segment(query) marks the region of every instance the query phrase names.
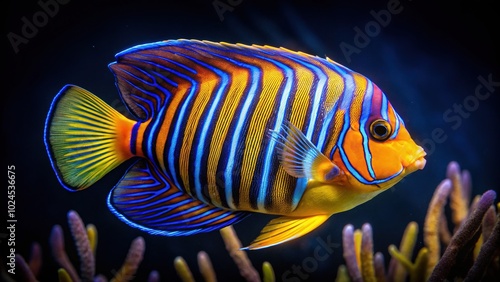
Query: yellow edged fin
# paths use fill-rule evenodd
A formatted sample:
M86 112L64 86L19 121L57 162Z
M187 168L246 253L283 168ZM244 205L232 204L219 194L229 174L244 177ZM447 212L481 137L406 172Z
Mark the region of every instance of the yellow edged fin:
M316 228L328 219L329 215L314 215L316 216L304 217L288 217L284 216L271 220L261 231L260 235L247 247L243 248L249 250L256 250L280 244L300 237L308 233Z
M85 189L94 183L110 171L129 158L133 156L130 150L130 134L135 122L126 118L99 98L83 88L72 85L66 85L54 99L46 121L45 134L45 143L53 167L62 185L67 189L72 191Z
M289 122L284 122L279 131L271 131L270 135L277 143L277 148L279 152L279 158L282 165L286 172L294 177L312 179L324 183L332 182L341 173L339 168L329 159L323 154L319 150L299 129Z

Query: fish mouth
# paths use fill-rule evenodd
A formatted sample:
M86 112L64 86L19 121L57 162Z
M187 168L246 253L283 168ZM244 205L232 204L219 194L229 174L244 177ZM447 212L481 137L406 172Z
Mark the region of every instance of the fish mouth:
M417 169L421 170L424 169L424 168L426 164L426 159L424 157L420 157L422 158L417 159L413 164L416 168Z
M426 155L425 151L420 147L418 154L418 155L410 164L407 168L407 170L409 173L413 172L417 170L423 170L426 164L426 159L424 158Z

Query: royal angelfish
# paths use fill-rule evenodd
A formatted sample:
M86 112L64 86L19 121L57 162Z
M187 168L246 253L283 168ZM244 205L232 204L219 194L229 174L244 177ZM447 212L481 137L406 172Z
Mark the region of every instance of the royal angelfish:
M127 118L88 91L73 85L66 85L53 100L45 125L45 142L52 165L61 184L70 191L86 189L126 160L136 158L135 162L109 194L108 205L111 211L128 224L154 234L171 236L188 235L216 230L237 222L254 212L281 216L270 221L247 249L258 249L278 244L302 236L319 226L333 214L348 210L367 201L391 187L407 175L425 166L425 151L412 140L402 120L379 87L365 77L331 60L281 48L190 40L171 40L134 47L116 54L116 62L109 65L122 99L133 117Z

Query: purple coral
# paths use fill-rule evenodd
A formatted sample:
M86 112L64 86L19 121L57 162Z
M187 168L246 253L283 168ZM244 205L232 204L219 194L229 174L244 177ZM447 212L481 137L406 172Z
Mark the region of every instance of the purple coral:
M70 210L67 216L69 225L76 245L79 256L81 260L81 273L83 281L93 281L95 274L95 261L91 246L88 238L86 229L80 217L77 212Z
M408 273L411 281L441 281L459 279L466 281L473 281L497 279L500 266L498 258L500 254L500 212L495 212L493 205L497 194L491 190L485 192L481 197L476 197L470 205L471 183L470 174L466 171L460 171L459 165L455 162L451 162L447 169L447 179L443 180L436 189L428 208L424 228L424 236L425 246L419 251L414 263L410 261L418 231L418 226L415 222L408 225L399 250L393 244L388 248L392 258L387 276L383 273L384 269L382 259L376 254L373 262L377 281L406 281ZM371 244L371 230L363 226L363 241L368 243L361 247L361 255L357 243L356 232L350 224L344 226L343 237L344 256L351 281L364 281L371 280L370 274L372 269L364 267L363 257L370 258L362 255L363 249L367 252L372 250ZM454 232L449 231L444 209L445 203L450 198L450 206L452 214L451 221L455 226ZM342 278L345 268L339 268L338 277ZM441 244L447 247L441 257Z
M476 207L466 219L451 239L450 244L446 249L443 255L434 269L428 281L442 281L447 278L450 272L457 262L457 258L460 252L465 248L471 250L470 246L475 243L474 237L477 240L483 218L489 207L493 204L496 197L496 193L490 189L482 195ZM498 241L490 244L493 245L498 245ZM490 246L483 245L483 249ZM487 251L489 254L491 251Z
M354 229L353 225L349 224L344 227L343 232L343 255L346 262L347 269L350 277L352 281L362 281L362 275L358 264L354 239Z

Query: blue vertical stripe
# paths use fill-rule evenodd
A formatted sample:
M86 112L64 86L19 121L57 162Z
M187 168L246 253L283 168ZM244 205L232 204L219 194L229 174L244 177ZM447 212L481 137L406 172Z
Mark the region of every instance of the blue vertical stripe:
M362 105L362 109L359 122L359 130L362 136L362 142L365 159L366 166L371 177L375 180L375 174L373 168L372 161L372 157L369 146L369 138L367 132L367 124L366 126L367 121L370 116L371 108L372 104L373 90L373 85L371 81L367 80L367 87L364 96Z
M214 122L213 116L215 111L219 106L220 101L223 95L227 90L229 79L228 74L215 67L190 57L182 55L192 60L200 65L209 69L216 73L221 79L221 83L217 87L214 99L203 122L203 124L200 137L196 147L195 162L193 165L195 170L194 172L195 190L197 198L203 201L207 202L207 200L204 196L202 192L202 186L200 178L200 171L202 167L205 168L201 161L202 156L206 153L204 150L208 128L211 122Z
M232 63L241 67L249 69L250 73L250 79L249 88L244 95L246 98L240 111L232 118L237 119L232 135L229 131L228 133L231 137L228 156L224 171L224 195L220 195L225 197L229 209L236 209L236 207L233 195L239 185L233 188L233 179L235 171L235 163L236 153L238 146L244 139L241 133L244 127L244 125L249 119L251 115L249 115L249 110L257 94L257 89L261 80L261 76L262 70L255 66L224 56L212 51L203 49L194 48L196 52L205 52L213 56ZM228 51L223 47L208 46L211 48L221 51ZM248 57L249 53L240 52L237 50L232 50L234 52Z
M288 107L288 101L294 80L294 71L288 66L277 61L272 60L267 58L263 58L271 62L277 66L284 71L286 80L284 89L282 92L281 100L279 105L278 112L276 115L276 119L273 131L279 131L283 123L284 117L285 112ZM269 186L269 177L271 161L275 151L276 141L272 138L270 138L265 155L265 157L263 161L264 167L262 171L260 188L258 194L257 200L257 204L258 210L264 211L265 209L264 205Z
M136 152L137 132L141 124L141 122L136 122L138 123L135 123L132 129L130 141L130 149L132 154L134 155L138 152Z
M381 108L380 113L383 119L387 121L389 121L388 114L388 101L385 95L382 92L382 97Z
M175 150L179 141L179 137L180 131L182 125L185 121L185 117L187 109L193 99L198 91L198 82L190 77L172 70L170 70L178 76L183 79L189 81L192 86L184 101L181 106L180 111L175 123L173 132L172 137L170 141L168 153L168 165L169 171L173 181L177 187L182 187L187 188L180 184L180 182L178 178L178 174L175 169L175 162L178 161L175 155Z
M251 72L251 84L250 88L246 94L246 97L242 107L241 111L238 115L235 129L231 139L231 145L226 168L224 173L226 198L229 208L234 209L236 208L234 204L233 193L233 189L232 176L234 168L234 163L237 147L239 143L242 139L241 132L243 128L244 123L248 120L249 116L248 111L254 99L257 95L257 88L261 79L261 72L259 68L254 66L248 65Z

